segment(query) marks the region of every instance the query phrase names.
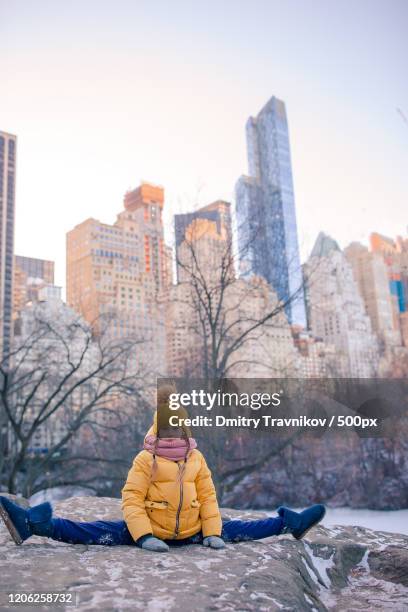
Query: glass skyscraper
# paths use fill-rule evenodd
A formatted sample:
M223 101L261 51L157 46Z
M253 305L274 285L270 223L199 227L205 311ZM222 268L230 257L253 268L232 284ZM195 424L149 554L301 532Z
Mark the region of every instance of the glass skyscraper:
M250 117L246 125L247 147L249 175L240 177L236 187L236 204L238 240L241 274L245 276L256 274L264 277L274 289L279 299L285 303L285 311L290 323L306 327L306 316L302 274L300 264L293 184L287 119L284 103L273 96L256 117Z

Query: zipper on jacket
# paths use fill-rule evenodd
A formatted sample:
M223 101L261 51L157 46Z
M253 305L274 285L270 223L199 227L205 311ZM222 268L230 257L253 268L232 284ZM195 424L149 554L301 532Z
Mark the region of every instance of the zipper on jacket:
M176 519L175 531L174 532L173 539L176 538L179 532L179 528L180 516L183 500L183 481L181 475L180 476L180 498L179 505L177 510ZM179 471L179 473L183 466L178 463L178 467Z

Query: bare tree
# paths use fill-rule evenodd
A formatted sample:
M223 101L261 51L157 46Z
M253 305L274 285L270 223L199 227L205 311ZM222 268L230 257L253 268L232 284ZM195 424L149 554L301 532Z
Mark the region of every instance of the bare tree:
M134 430L137 414L142 414L147 404L145 396L146 380L135 364L135 352L143 350L143 341L134 339L116 340L101 334L95 337L91 328L77 317L64 321L42 317L40 310L32 321L29 331L15 342L14 348L0 362L0 406L8 429L7 446L0 458L0 471L2 487L13 493L18 492L28 497L40 489L60 485L75 484L88 485L97 482L106 466L122 465L124 470L130 458L112 451L112 444L125 428ZM38 446L38 440L46 442L42 453ZM105 451L110 444L110 453Z
M257 360L246 357L244 348L251 343L258 344L265 335L288 325L284 313L287 306L299 298L303 293L303 284L291 295L279 302L272 289L265 280L257 276L246 279L238 277L237 270L244 251L235 249L232 233L225 231L219 235L193 222L189 228L184 241L176 254L180 290L175 297L185 314L185 324L193 342L196 346L196 354L192 364L189 358L189 369L206 380L219 380L232 374L239 364L248 367Z
M179 283L173 288L170 300L177 309L180 326L179 362L172 372L184 378L200 378L207 389L216 390L224 379L238 377L267 378L298 375L296 367L297 355L285 313L287 306L302 296L304 290L303 282L295 292L280 302L270 285L263 279L254 275L244 278L238 275L239 264L249 246L239 249L235 245L232 233L223 227L215 229L214 225L198 220L191 223L186 232L184 241L177 250L176 257ZM235 432L232 441L230 433L222 428L212 432L205 440L205 451L211 465L220 498L248 475L265 467L272 458L280 453L299 436L299 432L286 435L279 439L265 436L256 444L256 450L247 446L248 439L243 432ZM283 357L277 363L277 354L270 348L279 346L279 338L283 338L284 333L288 334L282 343ZM173 333L176 340L177 329L173 329ZM251 236L251 240L256 240L256 236Z
M215 391L225 379L238 376L257 378L260 366L266 374L268 364L263 359L268 348L267 336L285 325L282 320L286 306L303 294L303 284L294 294L279 302L263 280L255 276L244 280L237 275L238 263L242 256L234 246L233 237L227 232L215 231L210 223L192 222L176 255L179 283L174 289L174 298L179 301L179 310L182 314L179 353L186 353L185 359L180 361L175 371L181 377L200 379L209 390ZM221 501L243 481L260 482L254 476L260 472L267 474L268 468L279 463L279 459L297 449L296 460L293 464L297 472L302 469L314 495L320 499L329 494L333 495L333 478L321 470L319 454L314 454L316 444L307 436L300 438L301 430L278 437L258 436L254 445L244 430L235 430L233 434L224 428L212 429L204 441L204 450L211 466ZM309 288L321 280L321 275L328 274L323 264L326 254L321 243L319 252L315 249L314 257L309 263L303 281ZM357 449L366 449L368 455L381 446L381 455L375 460L377 466L396 466L396 461L389 448L385 454L380 442L367 444L357 439L355 443ZM337 350L326 362L326 376L332 379L343 375L341 356ZM346 465L349 454L347 445L339 443L344 455L339 454L338 465ZM287 367L280 370L281 377L290 375L291 361ZM402 375L405 366L399 363L398 376ZM270 367L271 377L276 376L278 369ZM337 466L330 466L338 481ZM401 462L401 454L393 453ZM372 460L370 456L368 465L372 469ZM267 348L260 352L262 344ZM294 367L291 374L297 376Z

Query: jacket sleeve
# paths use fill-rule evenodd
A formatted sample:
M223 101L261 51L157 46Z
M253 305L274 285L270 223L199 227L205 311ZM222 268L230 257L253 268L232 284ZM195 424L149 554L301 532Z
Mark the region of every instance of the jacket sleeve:
M145 501L150 482L151 470L150 462L142 451L136 457L128 474L126 482L122 490L122 512L129 531L136 542L142 535L153 534L151 523L146 511L145 505Z
M222 525L221 516L217 501L216 492L211 475L211 473L206 463L204 456L201 456L201 467L196 479L196 487L198 500L200 504L200 516L202 524L202 532L204 537L212 535L220 536L222 531Z

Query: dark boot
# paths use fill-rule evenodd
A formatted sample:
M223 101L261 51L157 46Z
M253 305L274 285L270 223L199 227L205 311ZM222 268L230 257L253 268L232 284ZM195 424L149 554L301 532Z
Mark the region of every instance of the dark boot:
M52 508L49 502L44 503L27 510L16 504L6 497L0 495L0 515L9 531L11 536L18 546L32 535L51 537L53 532L52 517Z
M283 529L281 533L291 533L295 539L301 540L310 529L321 521L325 514L325 507L319 503L311 506L299 513L285 507L279 507L277 511L279 515L283 519L284 523Z

